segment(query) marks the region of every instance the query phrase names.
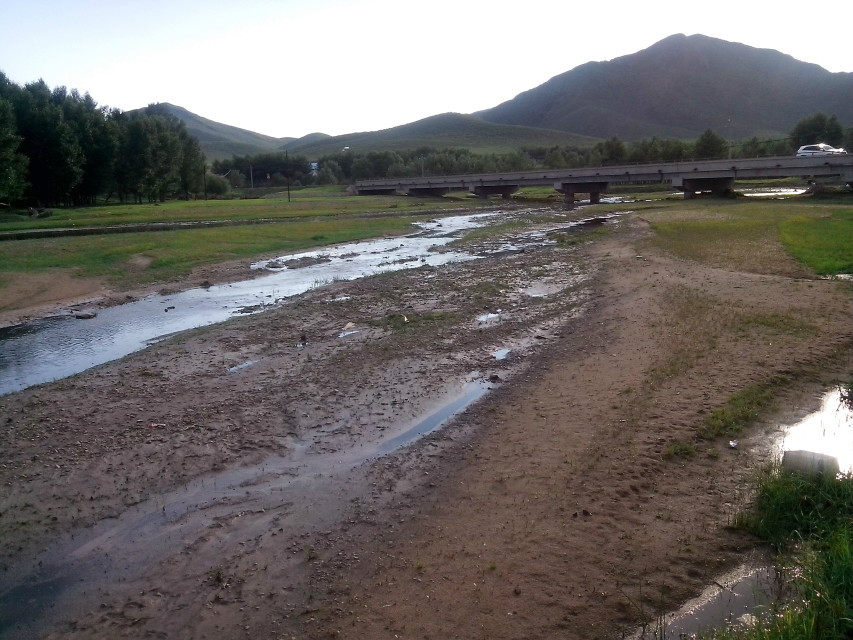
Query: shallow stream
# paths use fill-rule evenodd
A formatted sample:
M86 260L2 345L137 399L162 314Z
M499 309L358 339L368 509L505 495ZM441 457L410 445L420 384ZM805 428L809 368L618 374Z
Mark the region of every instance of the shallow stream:
M472 229L497 222L512 214L505 211L446 217L418 224L420 231L407 236L348 243L263 261L252 265L253 270L263 270L266 275L230 284L193 289L171 295L158 295L98 311L94 317L81 320L71 313L0 330L0 396L36 385L64 378L122 357L183 331L224 321L241 314L254 313L312 289L337 281L347 281L385 272L441 265L475 259L484 255L465 250L440 250ZM520 236L513 244L493 246L487 253L521 251L528 247L552 243L545 231ZM583 221L567 222L550 232L588 224Z

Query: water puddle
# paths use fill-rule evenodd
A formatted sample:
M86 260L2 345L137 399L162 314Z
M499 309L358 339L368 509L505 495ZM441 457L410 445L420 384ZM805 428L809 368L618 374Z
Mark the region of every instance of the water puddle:
M565 285L553 282L538 282L521 290L521 293L526 296L536 298L545 298L556 294L563 290Z
M646 639L663 640L687 638L699 633L736 624L747 624L765 610L765 605L776 603L787 598L785 582L780 572L768 563L751 563L723 576L705 590L701 596L687 603L676 612L668 614L635 634L633 640ZM781 441L776 448L780 458L787 451L804 451L835 458L842 473L853 473L853 412L838 388L823 395L820 409L793 425L783 428Z
M836 389L824 395L819 410L786 429L780 447L782 457L786 451L805 451L837 459L840 473L853 473L853 412L848 405L843 402L841 391Z
M460 395L451 401L444 404L411 427L380 445L376 450L376 456L383 456L403 447L428 434L433 432L450 419L485 395L491 387L487 382L479 380L466 383Z
M487 324L495 322L500 318L500 309L497 313L488 313L480 315L476 319L479 324Z
M738 189L738 192L747 197L768 198L783 199L791 196L800 195L807 192L807 188L771 188L767 189Z
M512 350L508 348L504 348L498 350L494 352L494 358L499 361L502 361L507 359L512 351Z
M694 637L703 632L740 625L745 626L751 624L755 616L779 601L784 590L782 576L774 569L766 566L758 567L745 565L723 576L710 586L698 597L685 604L678 612L669 614L657 620L632 636L632 640L680 640Z
M258 362L255 360L251 360L235 366L228 369L226 373L234 373L248 368L252 366Z

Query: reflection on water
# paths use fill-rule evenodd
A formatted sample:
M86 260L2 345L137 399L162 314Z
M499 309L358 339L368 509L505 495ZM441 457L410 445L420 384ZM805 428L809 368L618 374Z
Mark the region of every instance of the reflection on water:
M767 188L763 189L738 189L744 196L751 197L774 198L783 198L796 195L801 195L808 190L805 188Z
M836 389L826 394L822 401L820 409L786 430L786 434L781 444L781 451L809 451L837 458L840 473L853 473L853 413L848 406L843 403L840 390Z

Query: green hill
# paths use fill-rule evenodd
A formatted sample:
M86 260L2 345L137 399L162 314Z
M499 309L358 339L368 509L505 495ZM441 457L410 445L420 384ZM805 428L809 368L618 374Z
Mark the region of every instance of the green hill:
M286 144L287 149L314 158L340 151L346 147L359 152L413 149L424 145L437 148L462 147L478 152L511 152L525 146L538 146L567 145L590 146L595 143L596 139L565 132L531 127L505 125L489 123L473 116L455 113L445 113L400 126L378 131L355 133L302 142L306 138Z
M244 155L276 150L295 138L275 138L236 127L219 123L190 112L182 107L166 103L159 103L163 108L183 122L188 132L197 138L203 151L210 160L230 157L234 155Z

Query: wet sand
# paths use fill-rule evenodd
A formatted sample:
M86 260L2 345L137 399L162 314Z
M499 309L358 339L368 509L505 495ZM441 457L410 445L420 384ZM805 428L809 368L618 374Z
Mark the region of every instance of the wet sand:
M3 589L44 580L44 591L20 590L3 602L21 605L11 637L328 638L609 638L701 591L716 574L733 565L754 542L726 526L746 501L747 476L764 460L777 421L815 408L823 388L850 367L851 341L849 283L711 269L659 253L643 220L633 215L614 223L612 232L588 244L552 246L437 268L374 277L310 292L272 311L192 332L72 378L0 398L3 435L0 533ZM691 440L705 416L738 390L780 374L792 379L774 415L751 429L737 450L722 442L699 442L693 458L665 458L669 445ZM471 379L494 389L450 423L406 448L376 459L377 446L442 406ZM747 320L776 314L791 316L801 324L772 326Z

